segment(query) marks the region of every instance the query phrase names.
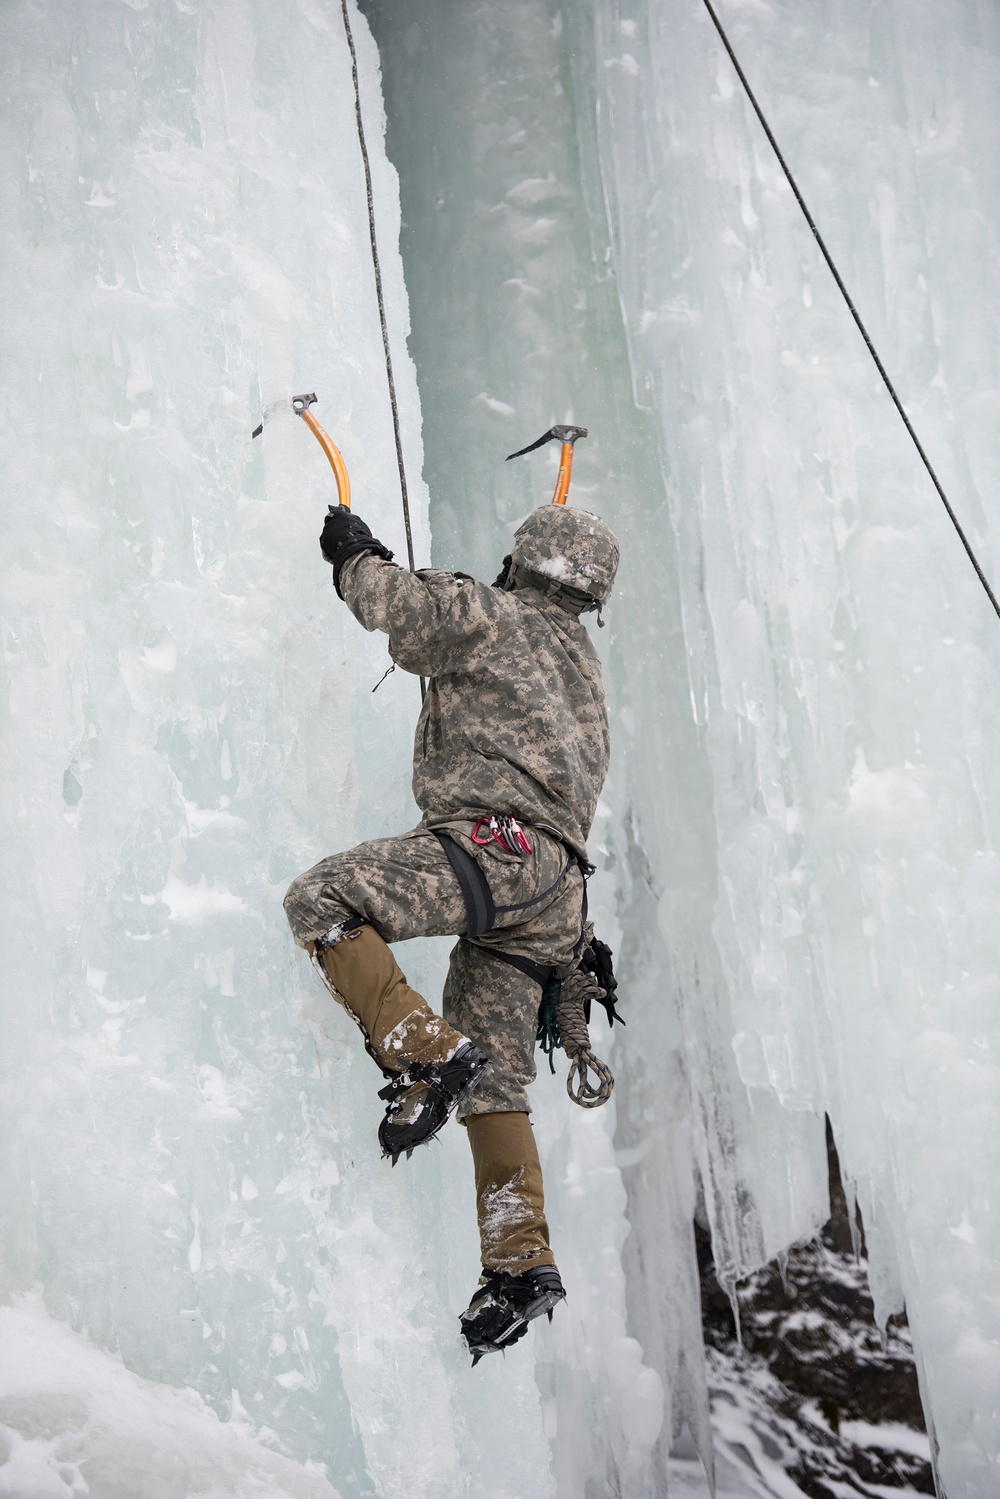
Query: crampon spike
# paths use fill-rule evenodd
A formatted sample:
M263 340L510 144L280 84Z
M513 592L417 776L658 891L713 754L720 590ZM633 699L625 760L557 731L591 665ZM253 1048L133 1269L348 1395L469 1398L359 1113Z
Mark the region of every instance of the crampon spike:
M379 1127L378 1136L383 1158L390 1157L393 1167L403 1153L409 1161L415 1148L430 1143L441 1131L459 1104L477 1086L489 1064L488 1058L469 1041L464 1041L447 1062L428 1064L410 1063L407 1071L400 1074L377 1095L386 1101L386 1114Z

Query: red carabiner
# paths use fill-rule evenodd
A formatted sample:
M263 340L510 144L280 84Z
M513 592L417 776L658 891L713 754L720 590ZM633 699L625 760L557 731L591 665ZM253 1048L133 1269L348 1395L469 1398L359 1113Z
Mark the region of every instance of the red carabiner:
M508 853L532 855L532 847L519 822L512 817L493 814L479 818L472 829L471 840L478 846L486 846L493 840ZM484 825L488 825L489 837L479 837L480 831Z

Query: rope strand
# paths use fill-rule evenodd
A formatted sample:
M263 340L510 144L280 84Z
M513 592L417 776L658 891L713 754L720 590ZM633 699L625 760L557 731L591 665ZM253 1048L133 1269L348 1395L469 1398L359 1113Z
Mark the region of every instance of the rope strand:
M896 408L909 434L996 614L1000 619L1000 605L908 416L868 332L789 168L717 14L710 0L704 0L705 6L810 229Z
M351 59L357 128L365 178L371 251L392 418L404 523L408 563L411 572L416 570L400 424L386 316L379 254L376 233L372 179L363 121L356 50L349 15L347 0L341 0L344 26ZM426 692L425 678L419 678L422 702Z
M347 0L342 0L343 20L351 58L357 127L365 177L370 239L378 307L388 383L404 519L409 569L414 570L415 564L399 418L385 310L380 262L377 243L371 170L363 123L356 51L349 16Z

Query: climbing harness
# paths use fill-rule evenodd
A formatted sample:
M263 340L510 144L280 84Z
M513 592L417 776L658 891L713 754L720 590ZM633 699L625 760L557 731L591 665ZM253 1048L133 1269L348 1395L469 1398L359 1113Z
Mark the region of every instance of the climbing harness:
M472 941L487 932L493 927L496 917L496 909L488 883L475 860L457 842L444 832L434 832L457 878L466 909L466 937Z
M789 168L717 14L710 0L704 0L705 6L810 229L886 387L894 405L908 432L996 614L1000 619L1000 605L991 587L909 418L800 190Z
M565 505L571 476L575 441L588 436L588 429L575 426L554 426L535 442L507 456L506 461L530 453L551 440L561 441L560 465L555 489L551 503L561 505Z
M467 927L465 936L470 940L474 940L491 931L498 916L529 909L539 904L553 894L563 882L575 864L584 872L584 923L586 920L586 880L594 867L586 864L574 853L567 849L567 862L551 885L529 901L503 906L496 906L485 874L478 863L460 843L444 830L431 829L446 855L457 878L466 908ZM483 949L492 953L493 948Z
M609 1068L591 1051L588 1028L591 998L597 998L607 1011L610 1025L623 1019L616 1011L614 993L617 987L611 964L611 951L605 944L587 940L587 881L595 869L567 847L568 861L553 884L530 901L496 907L486 875L476 860L449 832L432 829L456 875L466 908L466 932L462 938L488 956L522 972L542 988L536 1040L555 1073L553 1052L562 1046L571 1062L566 1089L573 1101L583 1107L596 1107L607 1101L615 1083ZM576 952L579 969L565 978L559 965L549 965L481 943L478 939L493 929L498 915L530 909L553 894L576 864L583 875L581 935ZM474 823L473 842L486 847L493 839L492 825L512 824L531 847L516 819L487 814ZM491 837L476 837L483 826L491 829ZM523 852L508 846L498 836L495 840L510 852ZM590 1080L590 1072L598 1079L595 1086Z

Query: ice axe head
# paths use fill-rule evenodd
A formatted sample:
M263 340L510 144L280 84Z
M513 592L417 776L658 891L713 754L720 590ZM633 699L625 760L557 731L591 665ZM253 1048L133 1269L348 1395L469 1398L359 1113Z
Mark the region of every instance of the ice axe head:
M573 446L575 441L588 435L588 429L576 426L559 425L554 426L535 442L508 456L507 461L535 450L551 440L559 441L562 445L559 471L555 490L552 499L552 504L565 505L571 475L573 456Z
M252 434L253 439L259 436L270 418L282 411L290 411L302 418L320 444L333 470L338 494L338 503L350 509L351 492L349 476L340 451L309 409L317 400L316 393L306 393L289 398L282 398L271 403L264 408L261 422Z

